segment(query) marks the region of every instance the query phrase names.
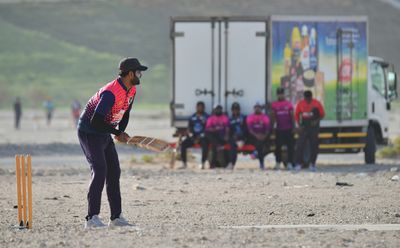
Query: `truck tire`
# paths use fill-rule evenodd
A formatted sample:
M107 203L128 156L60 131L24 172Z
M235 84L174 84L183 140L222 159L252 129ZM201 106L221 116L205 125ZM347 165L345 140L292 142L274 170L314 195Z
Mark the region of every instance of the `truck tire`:
M366 141L366 145L364 149L364 153L365 163L368 164L374 164L375 162L376 144L375 132L373 128L371 127L368 128L368 129Z

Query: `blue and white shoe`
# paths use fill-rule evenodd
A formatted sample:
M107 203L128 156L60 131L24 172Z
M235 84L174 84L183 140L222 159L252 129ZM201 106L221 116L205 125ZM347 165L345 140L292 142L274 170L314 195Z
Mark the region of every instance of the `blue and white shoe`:
M250 155L251 159L253 159L253 160L258 158L258 154L257 150L254 150Z
M112 228L113 227L118 227L135 226L131 224L122 216L122 215L121 213L119 217L114 219L115 220L110 220L108 224L108 227Z
M181 170L187 169L187 163L182 163L182 165L176 169Z
M299 164L296 164L294 168L295 171L300 171L302 168L303 167Z
M103 228L107 226L100 220L100 219L98 215L95 215L90 218L90 219L86 221L85 225L85 229L86 229Z
M310 171L312 172L316 172L316 165L315 164L311 164L309 168Z
M233 164L232 163L228 163L228 164L226 168L226 169L231 170L235 169L234 168Z

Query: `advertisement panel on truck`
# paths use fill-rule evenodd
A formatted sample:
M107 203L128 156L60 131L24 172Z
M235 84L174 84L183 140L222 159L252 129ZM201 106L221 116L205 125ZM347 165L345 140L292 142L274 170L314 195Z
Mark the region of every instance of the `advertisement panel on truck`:
M367 33L367 20L354 21L350 20L341 21L335 20L286 20L281 17L278 21L273 19L271 26L271 71L272 89L271 94L272 100L276 100L276 87L284 87L286 96L295 104L301 99L305 90L311 90L315 98L322 102L326 110L326 120L330 121L365 120L367 116L367 70L368 56Z

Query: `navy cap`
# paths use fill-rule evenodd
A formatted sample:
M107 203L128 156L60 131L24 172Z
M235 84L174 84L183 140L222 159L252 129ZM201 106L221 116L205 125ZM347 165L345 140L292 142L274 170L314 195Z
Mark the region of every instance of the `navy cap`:
M219 108L223 108L221 104L219 103L215 103L213 107L213 109Z
M119 66L120 71L124 72L133 71L145 71L149 68L148 67L141 65L137 58L127 57L129 58L125 58L120 61Z
M235 103L232 103L231 109L240 109L240 104L237 102L233 102Z

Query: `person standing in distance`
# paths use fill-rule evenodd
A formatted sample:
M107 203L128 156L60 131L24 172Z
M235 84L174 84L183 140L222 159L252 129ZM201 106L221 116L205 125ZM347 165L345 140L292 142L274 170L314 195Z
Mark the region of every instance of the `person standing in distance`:
M310 165L309 169L312 171L316 171L316 162L318 154L319 146L319 140L320 120L324 118L325 114L324 108L321 103L317 100L313 98L311 91L308 90L304 92L304 99L298 102L295 112L295 119L298 126L298 137L296 145L296 163L295 170L300 170L304 164L303 157L305 147L309 141L310 147Z
M276 123L275 136L275 156L276 164L274 169L279 169L282 161L282 145L286 145L287 149L288 157L287 169L293 169L294 145L294 141L293 132L295 123L294 122L293 106L291 102L286 100L284 94L284 88L277 88L277 94L278 100L273 102L271 106L272 112L271 110L272 118L273 122Z
M15 129L19 129L20 127L20 122L22 114L22 106L21 102L20 97L17 97L14 103L14 107L15 123Z
M262 112L262 108L261 103L257 102L254 106L254 113L247 116L246 121L247 127L249 134L249 143L255 146L255 151L253 152L253 156L258 158L259 162L259 166L261 170L265 170L264 158L266 154L265 149L269 142L269 136L271 127L270 124L270 120L268 116Z
M102 190L103 190L105 182L111 215L108 224L109 227L118 226L130 226L129 222L122 216L120 185L120 166L118 156L111 134L113 134L116 140L124 143L128 141L130 137L125 131L129 120L129 115L136 93L136 86L140 84L140 80L143 71L147 70L146 66L141 65L138 59L129 57L122 60L119 64L119 77L107 84L91 97L86 106L79 119L78 126L78 136L81 147L90 165L91 171L91 180L87 196L88 204L88 212L86 218L85 228L96 228L105 226L99 217L100 211Z
M43 102L43 106L45 109L46 113L46 117L47 125L50 126L52 118L53 118L54 106L54 104L50 97L49 97Z
M71 112L73 119L75 127L77 126L79 119L81 110L81 106L80 102L76 99L74 99L71 104Z

